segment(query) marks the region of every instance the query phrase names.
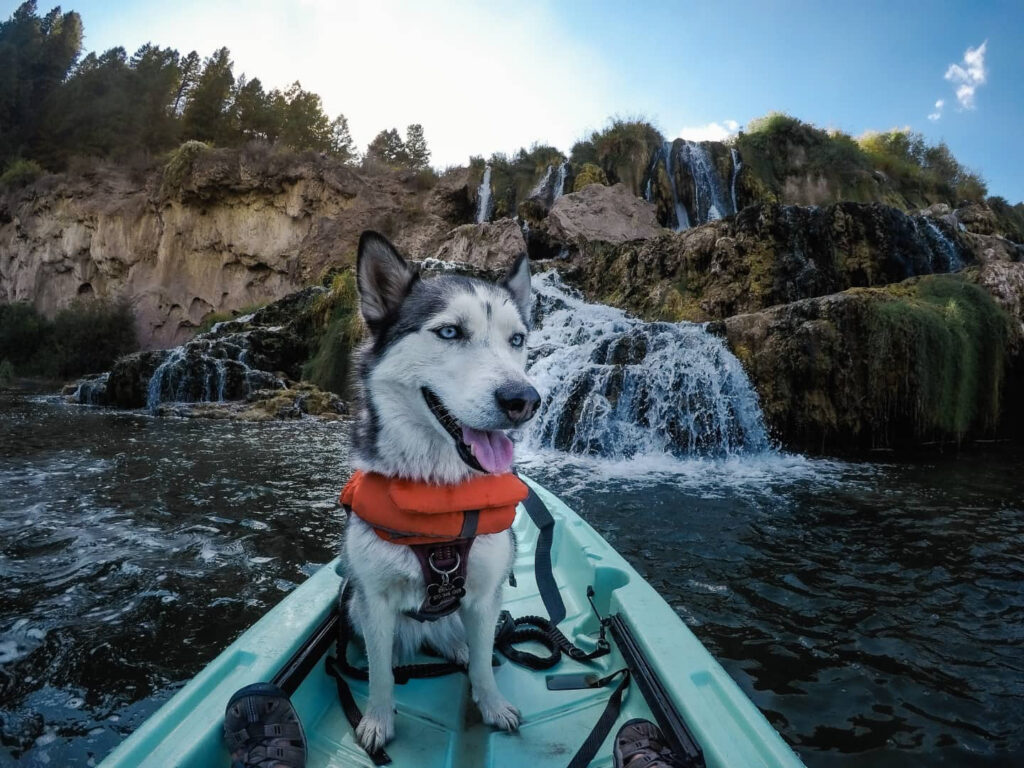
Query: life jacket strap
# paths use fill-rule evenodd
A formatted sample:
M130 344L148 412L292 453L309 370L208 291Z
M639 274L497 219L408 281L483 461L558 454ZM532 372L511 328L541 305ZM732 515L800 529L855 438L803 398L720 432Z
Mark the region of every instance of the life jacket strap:
M406 615L419 621L434 621L455 612L459 607L466 592L465 586L468 557L474 538L470 537L440 544L421 544L409 545L419 563L424 579L426 594L421 606L416 611L405 611Z

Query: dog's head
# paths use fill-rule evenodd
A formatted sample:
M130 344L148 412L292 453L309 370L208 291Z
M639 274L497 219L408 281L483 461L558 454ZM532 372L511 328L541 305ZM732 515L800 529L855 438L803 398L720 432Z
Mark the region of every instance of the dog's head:
M360 239L357 261L357 279L361 312L370 333L361 366L365 410L358 446L365 463L384 473L454 482L474 470L499 474L510 470L514 446L504 431L520 427L533 417L541 398L526 376L526 343L530 314L530 272L525 253L516 259L505 278L496 283L452 275L420 280L418 269L408 263L382 235L367 231Z

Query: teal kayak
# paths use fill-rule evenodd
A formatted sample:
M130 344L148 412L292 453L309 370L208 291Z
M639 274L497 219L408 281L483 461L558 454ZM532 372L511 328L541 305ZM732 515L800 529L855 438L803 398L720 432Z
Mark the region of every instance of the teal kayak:
M550 690L548 680L599 679L631 665L631 655L641 655L649 676L696 741L709 768L802 766L801 761L672 609L596 531L553 494L527 480L555 520L551 550L552 573L567 611L558 628L581 649L595 648L601 623L596 613L614 617L635 642L630 652L617 637L609 654L584 663L565 657L549 670L537 671L503 660L494 673L503 695L522 712L519 732L499 732L481 723L464 674L412 680L396 687L396 735L386 748L396 768L565 768L604 712L619 678L602 687ZM228 768L230 761L220 728L226 705L233 692L252 682L269 681L298 656L304 644L333 614L341 581L337 560L323 567L229 646L101 762L101 768ZM353 731L341 708L334 679L325 673L324 658L317 658L291 697L307 734L310 768L373 766L368 755L355 743ZM521 504L514 523L517 545L513 587L506 587L504 606L513 616L546 615L533 565L540 532ZM649 688L635 674L625 693L616 721L590 765L605 768L612 765L611 743L619 724L636 717L656 720ZM360 708L365 706L366 683L349 679L349 685ZM588 600L587 586L593 586L593 608Z

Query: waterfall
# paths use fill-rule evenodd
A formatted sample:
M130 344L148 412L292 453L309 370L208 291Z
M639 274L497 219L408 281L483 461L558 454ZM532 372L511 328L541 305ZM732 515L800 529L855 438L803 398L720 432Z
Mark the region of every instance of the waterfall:
M224 333L218 329L201 335L181 346L170 350L153 373L148 382L146 408L152 412L163 402L213 402L243 399L256 389L280 389L286 387L285 382L267 371L251 366L248 361L252 356L250 345L251 329ZM265 334L280 331L279 327L260 328Z
M699 224L722 218L723 214L727 209L722 197L717 170L706 146L696 142L684 141L680 151L680 157L689 169L694 182L693 211L695 220Z
M539 418L526 437L528 445L619 459L645 455L673 455L679 457L715 457L768 451L770 447L756 395L741 366L722 341L697 323L647 323L628 317L621 309L588 303L566 288L553 270L534 280L535 310L540 326L530 337L530 376L546 397Z
M563 195L569 169L569 161L567 158L559 167L555 185L552 203Z
M925 216L915 217L915 221L921 221L925 226L924 238L928 243L933 254L938 253L941 261L937 269L933 255L933 272L953 272L961 270L964 265L957 245L941 231L931 218Z
M491 192L491 177L492 169L490 165L486 165L482 181L478 189L478 206L476 216L476 223L483 223L489 220L490 214Z
M675 175L675 168L673 146L672 142L665 142L662 149L664 155L666 160L666 170L668 175L676 221L675 231L681 231L690 228L690 220L685 206L680 202Z
M549 186L553 171L553 166L549 164L546 167L544 175L542 177L531 191L528 197L547 197Z
M739 213L736 194L736 183L739 173L743 166L742 161L737 149L733 147L730 151L733 165L733 169L731 179L731 194L733 213Z

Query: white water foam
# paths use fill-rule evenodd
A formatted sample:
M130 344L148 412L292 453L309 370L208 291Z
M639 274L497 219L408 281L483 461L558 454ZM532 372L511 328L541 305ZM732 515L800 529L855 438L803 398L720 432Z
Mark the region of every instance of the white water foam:
M618 460L646 457L702 458L757 454L771 450L755 393L740 364L719 338L707 332L704 326L691 323L645 323L609 306L588 303L566 287L554 271L538 276L533 287L541 326L530 335L530 376L545 395L541 415L526 435L526 449L555 449Z

